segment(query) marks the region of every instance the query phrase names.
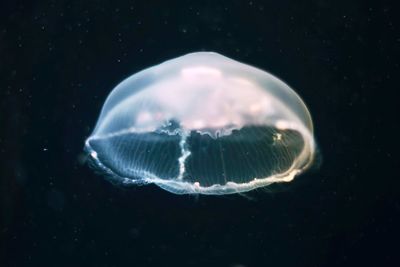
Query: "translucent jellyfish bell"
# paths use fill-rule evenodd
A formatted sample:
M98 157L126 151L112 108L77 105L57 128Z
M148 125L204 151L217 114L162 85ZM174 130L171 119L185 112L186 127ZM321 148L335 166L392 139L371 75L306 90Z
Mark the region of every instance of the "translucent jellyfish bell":
M86 140L85 147L96 166L108 174L115 182L123 184L146 184L153 183L164 189L177 194L228 194L247 191L279 182L288 182L310 165L313 159L315 149L312 120L306 106L297 94L281 80L266 72L215 53L205 52L197 52L173 59L135 74L120 83L109 95L103 107L96 126L91 136Z

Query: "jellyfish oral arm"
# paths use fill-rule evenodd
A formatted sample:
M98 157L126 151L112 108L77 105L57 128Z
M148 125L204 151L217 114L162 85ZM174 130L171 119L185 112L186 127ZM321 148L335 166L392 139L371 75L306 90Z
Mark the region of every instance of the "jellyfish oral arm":
M187 158L191 155L191 152L187 149L187 145L186 141L189 134L190 133L184 132L181 135L181 139L179 143L179 146L181 151L181 155L178 159L179 165L179 174L177 178L178 180L182 180L185 173L185 162Z

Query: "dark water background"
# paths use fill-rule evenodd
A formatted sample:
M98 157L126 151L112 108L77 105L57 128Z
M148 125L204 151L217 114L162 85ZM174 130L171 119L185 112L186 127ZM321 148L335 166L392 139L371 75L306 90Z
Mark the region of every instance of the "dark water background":
M397 145L398 125L397 109L398 100L393 93L398 90L400 39L397 9L388 1L253 1L2 1L0 8L0 266L399 266L400 212ZM116 83L135 72L174 57L199 50L214 51L269 71L289 83L304 99L311 111L322 156L321 167L299 177L293 183L251 193L248 199L240 196L196 197L174 195L153 186L123 189L114 186L82 164L83 142L93 128L105 98Z

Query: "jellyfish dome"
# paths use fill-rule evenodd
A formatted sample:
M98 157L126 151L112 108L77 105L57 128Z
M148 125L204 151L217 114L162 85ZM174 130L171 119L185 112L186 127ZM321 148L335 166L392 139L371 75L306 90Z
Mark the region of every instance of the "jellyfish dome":
M177 194L212 194L217 195L243 192L281 182L289 182L298 174L305 170L313 161L315 146L311 116L306 106L298 95L286 84L269 73L212 52L198 52L179 57L141 71L124 80L112 90L105 102L93 133L86 141L85 148L95 166L101 170L116 183L124 185L133 185L154 184L170 192Z

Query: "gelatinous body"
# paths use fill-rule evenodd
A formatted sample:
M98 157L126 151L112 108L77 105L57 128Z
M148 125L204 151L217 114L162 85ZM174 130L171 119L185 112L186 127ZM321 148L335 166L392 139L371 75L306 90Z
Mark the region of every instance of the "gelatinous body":
M312 163L315 149L312 120L306 106L297 94L283 82L266 72L215 53L201 52L185 55L144 70L122 81L109 95L103 107L96 126L92 134L86 141L85 148L96 165L116 182L123 184L144 184L153 183L164 189L177 194L229 194L247 191L274 183L290 181Z

